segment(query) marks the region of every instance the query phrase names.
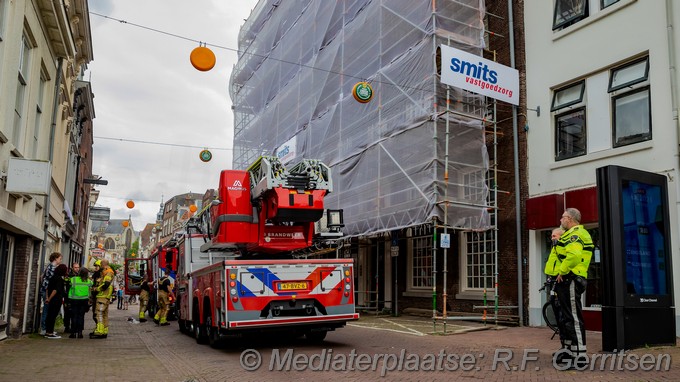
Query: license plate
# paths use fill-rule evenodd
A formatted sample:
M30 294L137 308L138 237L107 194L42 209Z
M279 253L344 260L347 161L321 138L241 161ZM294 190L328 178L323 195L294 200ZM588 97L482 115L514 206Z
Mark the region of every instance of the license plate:
M307 289L307 282L282 282L280 283L279 284L278 289L284 291L305 290Z

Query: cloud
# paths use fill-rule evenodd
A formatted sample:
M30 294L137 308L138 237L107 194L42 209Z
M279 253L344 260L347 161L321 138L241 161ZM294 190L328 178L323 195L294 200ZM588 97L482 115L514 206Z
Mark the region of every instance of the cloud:
M232 152L228 150L212 150L213 160L205 164L199 158L200 149L101 139L97 137L220 148L231 148L233 135L233 117L228 90L230 71L237 61L238 31L258 0L223 1L219 0L147 0L142 2L127 0L89 1L90 11L125 21L124 23L90 14L94 54L94 61L90 63L84 79L90 79L95 99L93 172L109 181L108 186L97 186L101 193L97 205L111 207L111 219L132 218L135 229L143 229L147 223L154 223L161 201L186 192L204 193L207 188L217 188L220 170L231 168ZM217 58L216 68L207 72L199 72L190 65L189 54L198 44L193 39L232 49L228 50L210 46ZM124 206L127 200L135 201L136 207L131 210Z

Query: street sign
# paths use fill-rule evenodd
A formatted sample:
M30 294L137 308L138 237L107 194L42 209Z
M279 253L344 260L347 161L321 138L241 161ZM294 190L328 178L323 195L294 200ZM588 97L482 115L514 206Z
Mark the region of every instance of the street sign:
M89 211L89 217L91 220L100 221L108 221L110 218L110 208L106 207L91 207Z
M440 237L440 247L443 248L450 248L450 234L446 234L442 233Z

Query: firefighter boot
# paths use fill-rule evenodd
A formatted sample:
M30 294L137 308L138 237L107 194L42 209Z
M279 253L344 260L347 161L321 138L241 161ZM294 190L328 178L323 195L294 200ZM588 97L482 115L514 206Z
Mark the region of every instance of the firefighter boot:
M104 325L101 323L97 323L96 327L94 332L90 334L90 339L102 339L107 337L105 331Z
M145 316L144 312L143 312L139 314L139 321L141 322L145 322L148 320L145 317Z
M166 317L161 317L160 322L159 321L160 326L165 326L170 325L169 321L168 323Z
M159 312L157 312L154 317L154 319L153 319L156 324L160 324L160 316Z

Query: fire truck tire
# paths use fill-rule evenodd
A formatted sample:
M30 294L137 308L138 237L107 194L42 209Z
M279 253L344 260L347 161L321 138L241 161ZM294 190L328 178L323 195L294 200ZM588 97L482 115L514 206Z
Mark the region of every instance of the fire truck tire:
M218 328L214 327L212 324L212 318L209 314L206 318L206 334L208 338L209 345L213 348L219 348L220 344Z
M188 332L188 328L185 320L179 319L178 318L178 323L180 332L184 334L187 334Z
M193 323L194 333L194 337L197 343L200 344L206 344L208 339L205 333L205 326L201 325L199 319L197 312L194 315Z
M325 338L327 334L327 330L323 330L321 331L310 331L305 333L305 336L308 341L312 343L318 343L322 342Z

